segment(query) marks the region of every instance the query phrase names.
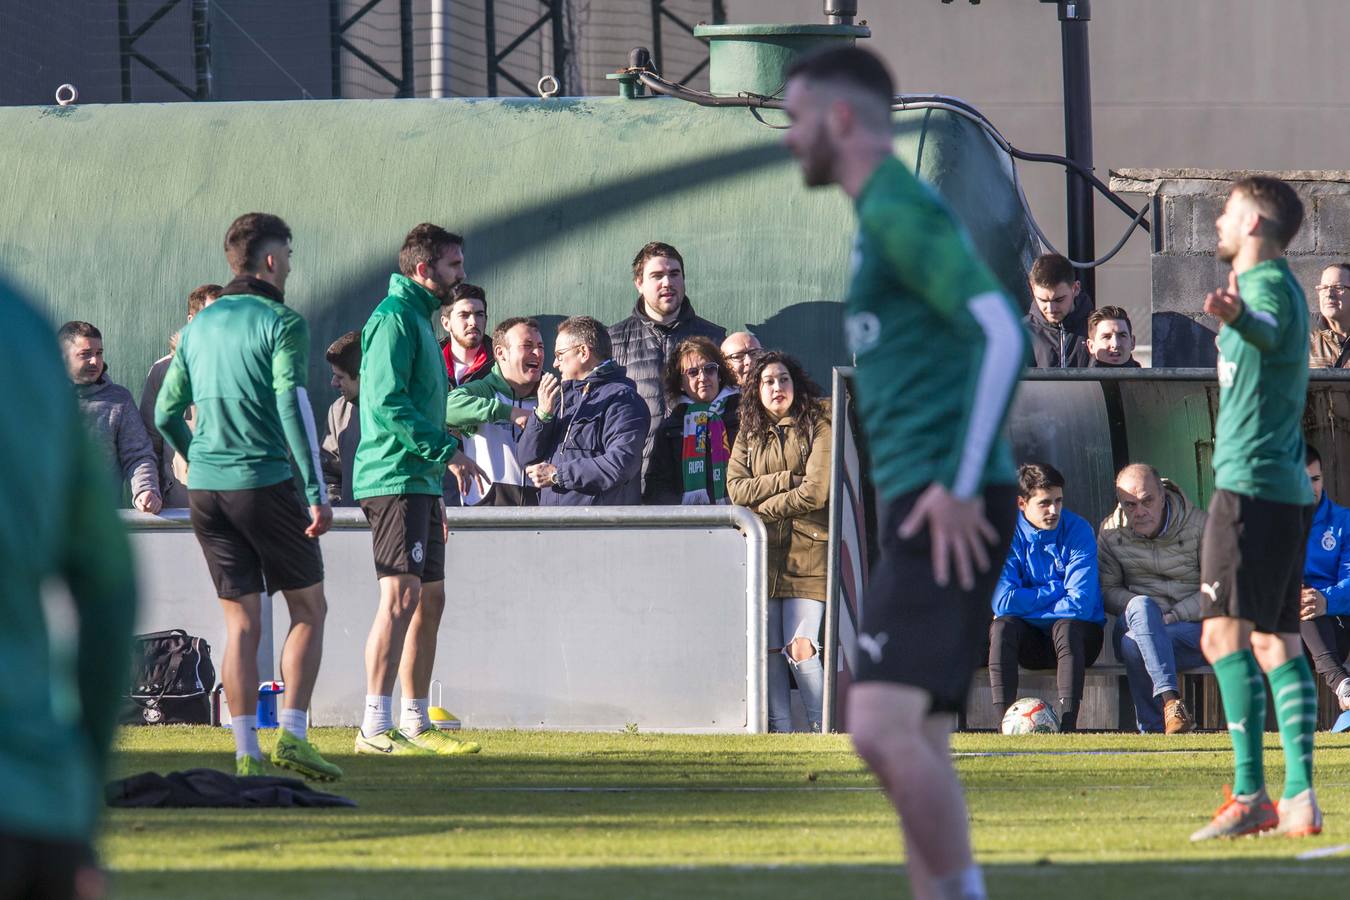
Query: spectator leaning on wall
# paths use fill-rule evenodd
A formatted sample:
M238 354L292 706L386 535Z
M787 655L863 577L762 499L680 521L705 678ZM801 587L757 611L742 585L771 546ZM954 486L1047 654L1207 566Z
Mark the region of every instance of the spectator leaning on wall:
M89 322L69 321L60 328L58 338L70 380L75 386L81 413L87 425L122 479L129 483L134 507L143 512L158 513L162 507L157 462L151 441L132 396L126 388L108 380L101 332Z
M1073 267L1068 258L1055 254L1044 254L1034 262L1029 275L1029 283L1033 299L1029 311L1023 320L1031 339L1035 367L1052 368L1081 368L1090 364L1086 344L1088 315L1092 308L1091 298L1082 290Z
M139 408L142 419L151 440L156 457L164 507L183 508L188 507L187 481L187 460L170 447L166 450L162 435L154 422L154 411L157 398L177 345L180 333L176 332L170 337L168 354L155 361L148 372L142 391ZM195 315L221 295L223 287L216 284L203 284L192 290L188 296L186 321L191 322ZM185 416L191 428L193 411L190 407Z
M320 458L327 495L331 506L354 506L352 476L355 453L360 441L360 418L358 410L360 385L360 332L353 331L341 336L328 347L325 356L332 374L331 386L339 391L339 397L330 405L327 416L325 436L320 446Z
M1350 263L1342 262L1327 267L1322 271L1319 283L1316 287L1320 315L1318 325L1310 334L1310 368L1350 368Z

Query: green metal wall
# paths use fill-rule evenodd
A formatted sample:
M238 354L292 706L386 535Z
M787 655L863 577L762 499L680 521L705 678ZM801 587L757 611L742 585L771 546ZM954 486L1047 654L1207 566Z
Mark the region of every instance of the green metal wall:
M699 313L733 330L749 326L766 341L800 355L823 384L831 364L845 362L838 302L845 283L853 229L850 203L837 189L806 191L776 132L743 109L704 109L670 98L574 100L334 101L0 108L0 165L8 175L0 189L0 274L47 310L54 321L85 318L104 330L113 377L135 390L182 320L187 292L200 282L228 280L220 243L232 217L252 209L280 214L293 228L295 258L287 299L309 319L313 340L311 379L317 404L331 397L321 351L332 338L361 325L382 294L403 236L411 225L427 219L465 233L468 277L488 289L490 321L521 313L542 317L549 332L564 316L586 312L611 323L629 313L635 299L628 268L635 251L648 240L667 240L684 252L689 293ZM975 125L949 114L914 112L896 116L897 153L946 195L997 272L1025 304L1024 275L1033 246L1002 157Z

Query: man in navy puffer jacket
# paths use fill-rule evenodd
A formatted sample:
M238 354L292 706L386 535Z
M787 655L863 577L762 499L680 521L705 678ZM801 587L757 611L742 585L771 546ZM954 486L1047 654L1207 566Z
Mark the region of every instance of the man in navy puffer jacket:
M1062 732L1075 730L1086 668L1096 660L1103 643L1104 610L1100 594L1096 540L1092 526L1080 516L1063 509L1064 477L1052 466L1042 463L1020 465L1017 528L993 598L989 671L994 702L1000 713L1017 700L1018 664L1029 669L1055 669Z
M519 459L526 464L526 475L540 491L540 506L637 505L641 499L641 472L643 448L648 433L649 415L646 406L624 369L611 359L610 337L602 324L589 316L570 317L559 326L554 358L564 384L548 372L541 378L535 414L529 420L518 446ZM561 393L561 411L556 407Z

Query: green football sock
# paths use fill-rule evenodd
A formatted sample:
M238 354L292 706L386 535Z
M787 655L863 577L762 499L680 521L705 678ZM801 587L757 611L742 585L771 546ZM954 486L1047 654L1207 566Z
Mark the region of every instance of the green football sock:
M1262 741L1265 722L1265 683L1253 653L1248 649L1232 653L1216 661L1212 665L1219 687L1235 755L1235 772L1232 790L1236 794L1252 794L1264 786L1262 762Z
M1313 746L1317 714L1316 684L1306 657L1300 654L1267 674L1275 704L1276 715L1286 766L1286 776L1283 798L1290 798L1311 787Z

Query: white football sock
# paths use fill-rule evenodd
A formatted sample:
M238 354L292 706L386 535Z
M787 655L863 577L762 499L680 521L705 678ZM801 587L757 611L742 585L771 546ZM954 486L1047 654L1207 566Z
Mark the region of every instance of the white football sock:
M367 695L361 731L366 738L374 737L387 731L393 727L392 718L392 696L386 695Z
M236 748L236 758L251 756L258 760L262 760L262 753L259 745L256 727L257 716L233 716L231 722Z
M413 699L403 698L402 709L400 724L400 730L409 735L418 734L429 729L431 725L428 713L429 700L425 698L421 699Z
M307 739L307 714L304 709L281 709L278 715L279 726L294 736L301 739Z

